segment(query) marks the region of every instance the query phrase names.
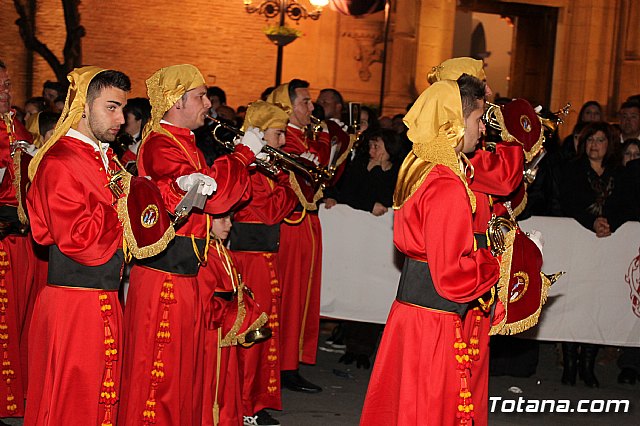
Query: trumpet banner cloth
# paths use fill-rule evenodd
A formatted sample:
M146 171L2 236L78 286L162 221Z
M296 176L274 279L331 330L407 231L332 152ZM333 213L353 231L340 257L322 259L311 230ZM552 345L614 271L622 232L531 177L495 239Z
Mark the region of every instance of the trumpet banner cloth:
M569 341L622 346L640 346L640 222L627 222L608 238L598 238L571 218L533 217L519 223L524 231L541 230L545 243L543 271L548 274L563 271L567 272L552 287L537 326L518 336L535 339L554 341ZM323 233L323 262L321 304L322 317L378 323L384 323L396 294L403 258L393 246L393 215L391 211L380 217L376 217L367 212L355 210L345 205L337 205L329 210L320 207L319 212Z

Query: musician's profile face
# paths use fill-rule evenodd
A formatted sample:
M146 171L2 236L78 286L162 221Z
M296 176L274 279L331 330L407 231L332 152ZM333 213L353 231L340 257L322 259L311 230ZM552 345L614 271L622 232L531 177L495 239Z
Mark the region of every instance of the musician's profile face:
M482 117L484 110L484 100L476 100L476 108L465 119L465 127L464 142L461 149L463 153L470 153L474 151L479 140L482 135L486 130Z
M285 143L285 129L269 128L264 133L264 139L270 147L277 148L282 147Z
M88 126L84 122L82 129L78 128L84 133L89 132L88 136L93 139L102 142L113 142L118 134L120 127L125 121L123 113L123 108L127 101L127 92L115 87L105 87L100 93L85 109L86 118L81 120L87 120Z
M179 106L182 113L182 116L185 120L186 127L193 130L204 125L205 119L205 115L208 113L211 103L209 99L206 95L206 86L202 85L186 92L184 96L176 103L176 107Z
M6 69L0 68L0 114L6 113L10 110L11 104L11 81L9 77L8 71Z
M221 239L221 240L225 240L227 238L232 226L231 217L228 215L226 216L212 219L211 226L211 231L212 235Z
M295 90L296 96L293 102L293 110L290 115L290 122L299 127L303 127L310 124L310 117L314 107L308 88L296 88Z

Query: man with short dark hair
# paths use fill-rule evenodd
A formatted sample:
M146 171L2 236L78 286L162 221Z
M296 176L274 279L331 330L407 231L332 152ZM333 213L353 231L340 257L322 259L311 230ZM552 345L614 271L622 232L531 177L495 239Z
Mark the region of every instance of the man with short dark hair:
M54 110L54 103L57 99L62 97L64 101L65 89L63 84L59 82L47 80L43 86L42 96L45 100L50 110Z
M344 101L342 95L335 89L327 88L321 90L316 103L322 107L333 151L335 151L332 156L331 161L337 166L332 180L328 183L327 187L331 187L337 183L342 175L346 166L346 151L350 149L350 137L347 132L348 126L342 121L343 115Z
M305 379L298 372L299 362L315 365L319 331L321 269L322 259L321 225L317 213L317 202L323 193L311 183L291 174L290 183L300 202L294 211L281 226L281 239L278 263L282 275L281 328L281 369L282 387L296 391L314 393L323 389ZM329 162L330 148L330 139L325 127L321 128L312 138L304 130L310 123L313 105L309 91L309 83L303 80L293 79L289 83L278 86L268 97L268 102L279 105L289 112L289 121L286 131L286 143L283 149L312 163L325 165Z
M640 139L640 104L633 101L625 101L621 106L619 113L620 127L621 132L620 139L621 143L629 139Z
M500 265L487 248L475 248L472 217L476 203L463 170L462 153L473 152L484 128L481 118L484 111L484 82L464 74L459 80L435 82L420 96L405 117L409 137L413 145L401 168L394 196L394 244L406 257L397 294L387 321L369 385L360 425L416 425L473 424L473 402L469 389L473 380L467 373L475 358L476 350L488 350L478 347L477 337L466 341L462 320L470 304L498 282Z
M227 100L225 91L217 86L212 86L207 89L207 97L211 104L208 114L217 119L218 115L217 111L218 107L226 105Z
M122 311L118 296L123 261L122 242L123 231L115 205L116 197L106 184L117 169L109 143L113 141L124 119L122 111L130 88L130 79L121 72L89 66L73 70L68 76L71 85L64 116L50 139L40 149L30 164L29 173L32 183L27 197L33 235L36 242L49 247L49 262L48 285L41 289L35 304L30 333L29 382L25 425L45 424L49 422L68 425L116 424L119 398L122 342Z

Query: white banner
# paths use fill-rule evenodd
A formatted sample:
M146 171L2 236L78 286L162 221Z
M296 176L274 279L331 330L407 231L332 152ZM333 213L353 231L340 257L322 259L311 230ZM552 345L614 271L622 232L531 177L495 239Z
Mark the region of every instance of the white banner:
M538 326L522 336L531 338L555 341L571 341L622 346L640 346L640 305L634 313L630 289L640 287L640 223L629 221L608 238L599 238L570 218L534 217L520 223L524 231L535 229L542 232L545 243L543 268L546 273L553 273L561 270L567 272L551 289ZM320 217L323 229L323 268L321 314L327 317L379 323L384 323L396 294L400 273L401 262L393 245L393 212L378 218L366 212L354 210L345 205L338 205L329 210L320 207Z

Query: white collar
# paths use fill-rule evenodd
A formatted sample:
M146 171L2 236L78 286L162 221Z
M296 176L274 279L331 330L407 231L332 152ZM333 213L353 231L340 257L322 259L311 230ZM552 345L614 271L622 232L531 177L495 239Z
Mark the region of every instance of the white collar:
M302 132L303 128L298 127L298 126L293 124L289 122L288 125L289 126L293 127L294 129L301 130Z
M181 128L183 127L179 126L178 126L174 124L163 119L161 119L160 122L160 124L166 124L174 127ZM194 135L194 134L189 128L191 136L192 135Z
M106 155L106 152L109 147L109 143L100 143L100 148L94 141L84 134L72 128L70 128L65 135L74 138L90 145L95 151L100 153L103 162L105 166L105 170L108 170L109 161Z

